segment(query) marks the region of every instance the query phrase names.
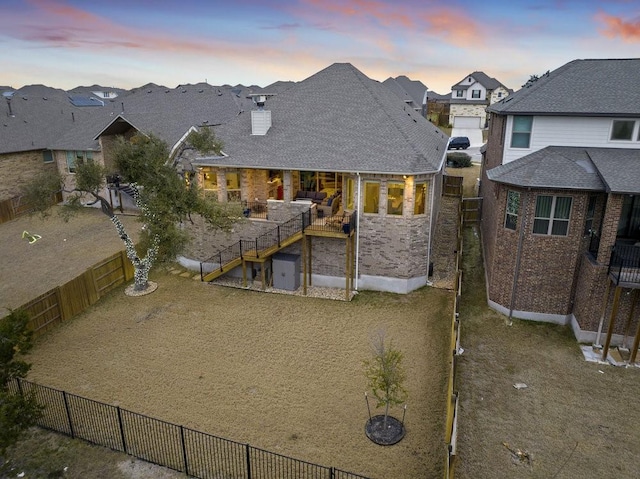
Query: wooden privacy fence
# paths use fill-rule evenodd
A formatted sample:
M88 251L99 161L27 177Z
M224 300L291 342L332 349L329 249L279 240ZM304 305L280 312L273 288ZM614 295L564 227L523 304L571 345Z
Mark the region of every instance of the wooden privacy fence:
M134 275L134 270L133 266L126 256L125 251L121 251L98 263L74 279L41 295L18 308L26 311L30 316L29 326L36 337L56 325L77 315L96 302L103 296L116 287L132 279Z
M30 204L23 202L23 198L21 196L17 196L0 202L0 223L7 222L32 211L32 208ZM52 199L52 204L56 204L62 201L62 192L57 192Z
M461 296L462 274L461 264L462 260L462 230L463 226L462 215L462 206L460 206L458 212L458 219L457 242L455 262L456 280L454 286L455 299L451 322L451 339L450 348L451 356L449 374L447 385L447 403L446 424L445 441L447 450L446 454L444 479L454 479L455 473L457 434L458 402L458 393L455 389L456 379L456 365L458 356L463 352L460 346L460 334L459 307Z
M444 175L443 178L443 195L448 196L454 196L462 198L463 194L463 177Z
M481 218L482 197L475 197L473 198L462 198L462 220L465 225L474 223L476 224L480 222Z

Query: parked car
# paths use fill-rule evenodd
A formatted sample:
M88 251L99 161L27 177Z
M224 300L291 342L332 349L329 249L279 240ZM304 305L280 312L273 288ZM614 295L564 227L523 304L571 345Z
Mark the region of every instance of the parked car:
M452 137L449 142L448 149L466 149L470 147L470 141L468 137Z

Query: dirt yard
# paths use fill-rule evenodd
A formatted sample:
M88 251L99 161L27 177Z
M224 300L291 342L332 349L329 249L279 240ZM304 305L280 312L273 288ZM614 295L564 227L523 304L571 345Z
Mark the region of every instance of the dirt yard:
M546 479L599 478L638 479L640 459L640 409L637 404L640 393L640 369L633 367L628 369L586 362L569 328L514 319L509 327L505 317L487 308L479 241L475 230L468 228L465 232L463 266L463 292L460 313L463 354L460 359L457 380L460 402L457 479L534 478ZM518 389L513 385L524 383L526 388Z
M124 295L122 289L116 290L91 309L41 338L28 359L34 364L28 379L56 388L282 454L376 478L420 478L441 476L444 453L444 407L451 292L427 288L406 296L377 293L361 293L351 302L254 292L211 285L166 272L153 275L160 288L148 296L133 298ZM362 361L370 356L370 336L381 328L405 355L409 398L406 418L407 436L395 447L376 446L363 433L368 416L365 400L366 383Z
M88 209L82 211L68 222L64 222L57 216L57 207L54 207L52 216L44 220L37 216L24 216L9 222L0 224L0 281L0 318L8 313L7 308L16 308L44 293L72 279L98 262L125 248L115 228L106 216L98 210ZM133 216L120 216L129 234L136 241L141 226ZM30 244L27 238L22 237L25 231L42 237Z

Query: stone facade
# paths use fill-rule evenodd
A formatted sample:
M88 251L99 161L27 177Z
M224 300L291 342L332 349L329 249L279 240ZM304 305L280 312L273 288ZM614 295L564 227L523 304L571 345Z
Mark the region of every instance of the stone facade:
M480 128L484 128L486 124L487 117L486 110L487 104L459 104L453 103L450 105L449 122L453 125L455 117L462 116L464 117L469 116L476 117L480 117Z
M22 188L30 182L34 177L42 172L56 173L56 162L45 163L42 150L35 150L24 152L4 154L0 155L0 201L4 201L16 196L19 196Z
M430 258L430 240L432 216L437 217L442 175L426 175L414 177L379 175L368 175L360 178L360 182L373 181L380 183L379 210L376 214L358 213L358 271L361 277L366 279L367 289L379 289L405 293L427 284ZM320 281L320 285L343 286L346 270L346 239L336 238L312 237L310 241L312 250L314 281ZM262 224L261 229L254 231L243 226L243 234L263 232L308 210L311 206L311 202L268 199L267 203L267 220L251 220ZM263 200L267 194L268 170L240 170L242 197ZM388 212L388 188L391 183L403 185L402 215L395 215ZM199 258L215 254L220 243L214 240L215 247L205 245L207 233L201 226L195 234L197 247L189 254L197 254ZM294 196L301 174L296 171L283 171L282 178L285 199ZM427 183L426 202L423 214L414 215L415 200L414 195L416 183ZM220 201L226 201L226 169L220 168L216 170L219 188L218 197ZM285 249L286 253L301 254L301 244L297 243ZM344 174L343 181L350 179L357 181L357 176ZM434 197L436 200L432 210L431 204ZM342 192L346 194L343 183Z

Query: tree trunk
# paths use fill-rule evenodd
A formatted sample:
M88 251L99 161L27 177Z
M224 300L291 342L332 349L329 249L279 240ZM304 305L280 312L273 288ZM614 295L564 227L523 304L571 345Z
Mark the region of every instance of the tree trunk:
M134 291L143 291L147 289L148 285L148 278L149 272L156 258L158 249L158 236L154 237L152 246L147 250L147 254L145 258L139 258L136 251L134 243L125 231L124 226L116 215L109 217L117 229L118 233L125 244L127 256L134 267Z
M389 407L389 401L386 401L384 418L383 423L383 430L385 430L386 432L387 427L387 423Z

